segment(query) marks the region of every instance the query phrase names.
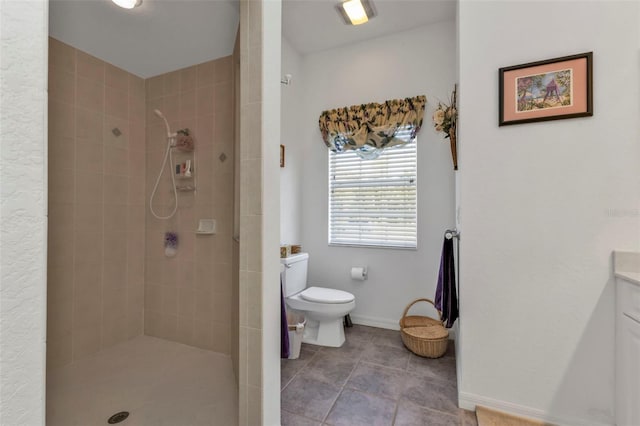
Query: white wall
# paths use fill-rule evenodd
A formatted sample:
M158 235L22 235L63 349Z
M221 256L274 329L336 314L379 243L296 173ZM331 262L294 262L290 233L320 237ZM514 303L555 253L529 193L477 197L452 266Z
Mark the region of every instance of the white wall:
M356 308L352 314L354 321L384 327L395 328L405 306L417 297L433 297L439 264L443 231L454 223L454 176L448 143L432 129L431 114L439 99L447 100L455 82L456 64L455 52L456 38L454 21L430 25L384 37L304 56L302 60L302 76L303 96L295 105L302 113L298 132L303 151L299 175L302 185L303 250L310 253L308 283L350 291L356 296ZM329 247L327 243L328 193L327 151L318 128L318 117L324 109L422 95L427 95L428 104L422 129L418 135L418 250L400 250L365 248ZM352 281L349 274L351 266L369 266L369 279L364 282Z
M280 169L280 241L284 244L300 244L302 218L301 211L303 168L302 150L303 146L300 133L302 129L301 122L301 107L300 103L304 81L301 71L301 56L283 36L282 41L282 58L281 75L291 74L293 79L290 85L281 84L281 144L285 145L285 167Z
M47 1L2 1L0 8L0 236L0 425L44 425L45 340L46 284L46 133Z
M638 2L552 2L544 1L496 2L462 1L459 6L460 87L460 154L461 262L460 383L461 401L467 408L476 403L538 417L561 424L613 424L614 364L614 298L610 261L612 249L638 250L640 246L640 220L638 216L640 189L640 146L638 142ZM594 117L498 127L498 68L593 50L594 54Z

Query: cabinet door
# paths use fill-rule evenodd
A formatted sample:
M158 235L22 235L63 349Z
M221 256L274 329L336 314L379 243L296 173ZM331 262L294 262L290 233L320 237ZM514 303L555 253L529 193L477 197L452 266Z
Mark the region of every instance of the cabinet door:
M620 312L619 335L617 365L617 426L636 426L640 425L640 323L637 318L633 318Z

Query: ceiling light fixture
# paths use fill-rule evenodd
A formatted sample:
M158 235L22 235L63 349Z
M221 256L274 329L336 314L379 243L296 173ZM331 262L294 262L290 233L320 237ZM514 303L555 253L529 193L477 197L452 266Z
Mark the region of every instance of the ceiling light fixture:
M347 0L337 5L336 7L346 24L355 25L363 24L376 15L376 12L372 4L369 0Z
M111 0L118 6L127 9L132 9L141 5L142 4L142 0Z

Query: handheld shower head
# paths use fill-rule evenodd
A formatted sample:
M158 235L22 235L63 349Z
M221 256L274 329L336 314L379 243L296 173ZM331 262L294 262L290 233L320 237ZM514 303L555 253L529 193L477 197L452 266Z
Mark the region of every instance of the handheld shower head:
M163 119L166 127L167 133L167 137L172 137L173 135L170 130L170 128L167 120L160 110L156 109L154 109L154 114L160 118Z

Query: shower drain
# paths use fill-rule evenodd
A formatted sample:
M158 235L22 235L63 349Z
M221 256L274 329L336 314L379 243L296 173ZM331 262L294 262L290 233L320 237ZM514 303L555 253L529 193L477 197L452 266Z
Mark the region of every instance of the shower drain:
M115 414L111 416L108 420L108 424L116 424L121 422L125 420L129 417L129 412L125 411L123 411Z

